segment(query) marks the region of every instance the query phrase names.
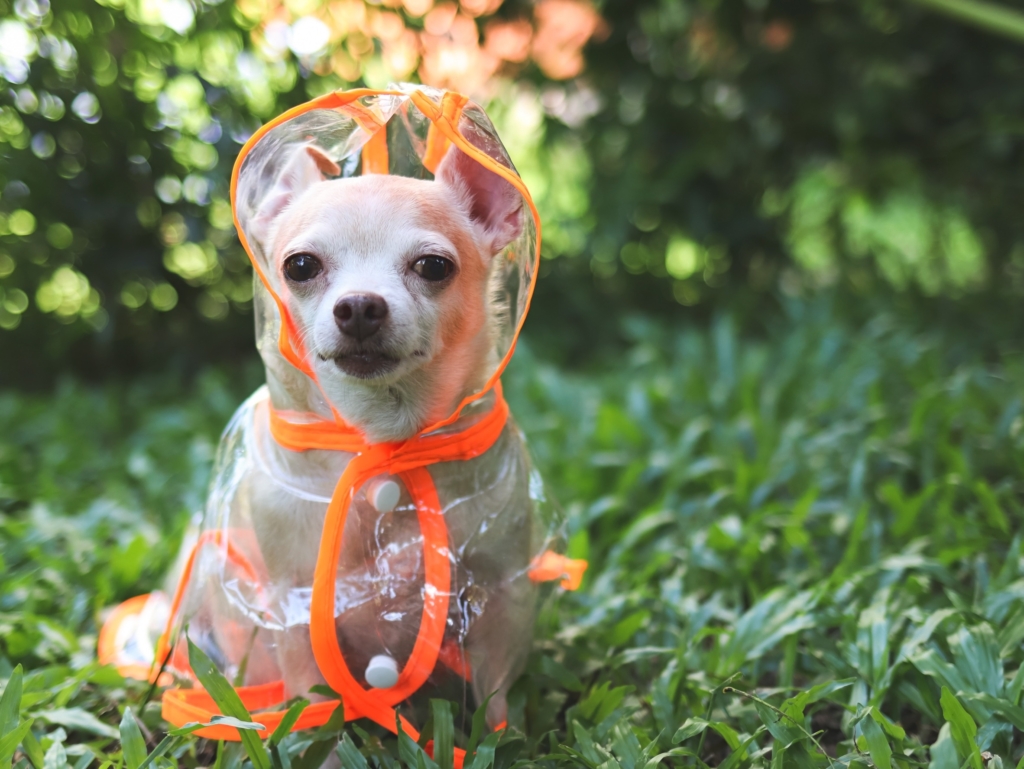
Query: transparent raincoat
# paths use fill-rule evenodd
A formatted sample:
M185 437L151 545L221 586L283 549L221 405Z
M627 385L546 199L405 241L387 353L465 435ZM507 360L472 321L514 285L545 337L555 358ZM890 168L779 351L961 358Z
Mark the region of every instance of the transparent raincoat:
M342 697L346 719L369 718L394 732L399 705L405 729L414 736L426 696L444 696L471 704L506 689L521 670L529 648L540 583L558 579L566 589L578 586L585 564L560 555L562 523L545 492L502 396L499 378L512 353L534 287L539 251L539 222L535 207L483 110L462 95L416 86L397 86L385 91L332 92L286 113L261 128L242 148L232 177L232 200L238 233L256 271L257 340L268 380L237 412L222 439L206 509L196 532L189 536L165 591L130 600L116 609L101 631L98 656L128 675L179 686L163 692L163 713L171 723L208 722L217 707L195 680L188 663L186 636L201 648L235 686L257 721L273 731L290 697L314 699L293 729L325 723L338 701L309 695L310 687L325 683ZM453 413L402 442L372 443L343 422L322 391L288 309L288 286L261 250L255 215L273 193L289 155L311 145L333 162L329 170L339 177L385 173L428 180L452 146L509 183L523 198L523 227L490 265L489 314L498 320L483 387L465 398ZM235 728L219 724L198 732L213 739L239 739ZM297 540L306 550L283 557L275 550ZM503 705L487 713L494 728L503 717Z

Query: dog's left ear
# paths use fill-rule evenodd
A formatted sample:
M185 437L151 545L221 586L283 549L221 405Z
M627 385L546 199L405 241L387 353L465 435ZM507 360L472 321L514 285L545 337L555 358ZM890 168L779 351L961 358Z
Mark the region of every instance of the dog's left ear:
M300 194L314 184L325 180L325 176L337 176L340 172L340 167L320 149L312 145L306 145L295 150L278 175L272 188L265 196L248 229L266 250L270 246L266 241L271 231L273 222L294 200Z
M504 179L486 168L453 145L448 151L437 168L435 179L451 187L463 201L471 219L479 231L482 241L491 255L497 254L520 235L523 224L523 199L517 190Z

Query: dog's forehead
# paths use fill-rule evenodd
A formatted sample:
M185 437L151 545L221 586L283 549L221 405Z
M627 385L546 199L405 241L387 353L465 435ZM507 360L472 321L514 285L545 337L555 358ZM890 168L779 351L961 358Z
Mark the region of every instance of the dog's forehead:
M281 253L303 247L317 247L329 252L352 249L366 253L407 249L432 238L447 242L459 252L467 246L468 221L450 190L438 182L380 175L327 181L312 186L291 205L282 218L276 237L275 250Z

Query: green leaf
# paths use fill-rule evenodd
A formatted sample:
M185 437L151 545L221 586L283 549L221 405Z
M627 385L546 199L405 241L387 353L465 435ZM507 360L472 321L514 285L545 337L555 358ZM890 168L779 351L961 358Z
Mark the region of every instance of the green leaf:
M354 744L347 734L342 736L336 750L338 756L344 769L369 769L367 760Z
M486 714L489 703L497 692L492 692L480 705L474 713L472 720L471 732L467 746L466 752L468 757L474 753L486 727Z
M405 732L400 719L396 715L396 729L398 736L398 753L400 759L407 769L419 769L423 767L430 769L438 769L437 765L413 739Z
M167 734L172 737L181 736L188 736L203 728L214 725L213 723L194 722L190 722L180 727L168 730Z
M23 681L23 668L19 663L11 673L0 699L0 738L19 728L19 717L22 697Z
M950 734L950 727L949 723L943 723L935 742L929 747L930 760L929 769L960 769L961 763L957 756L956 749Z
M784 701L780 708L784 713L797 721L802 721L806 707L850 686L854 683L854 679L850 678L841 680L826 682L815 686Z
M556 681L561 688L568 691L577 692L583 691L583 685L579 678L570 670L555 660L550 655L545 655L540 662L540 672Z
M192 669L202 685L217 705L223 715L248 723L252 722L250 715L230 682L220 673L206 654L188 638L189 661ZM240 733L243 745L255 769L271 769L271 761L268 753L264 748L259 736L251 730L243 729Z
M454 757L454 726L451 708L451 704L445 700L434 699L430 701L433 720L433 758L439 769L453 769Z
M30 729L32 724L31 720L27 720L15 729L9 731L0 738L0 766L6 767L10 766L13 757L17 749Z
M1002 716L1019 730L1024 731L1024 708L1014 705L1002 698L997 698L987 694L969 694L964 698L982 703L988 709Z
M491 769L494 763L495 757L496 747L501 737L501 732L493 732L486 737L477 747L473 755L472 763L466 769Z
M732 751L718 769L734 769L743 761L747 760L748 754L748 749L755 741L767 728L762 725L755 730L744 742Z
M884 732L881 727L870 714L859 721L859 727L863 735L869 753L873 762L878 769L891 769L891 761L892 751Z
M147 757L148 751L145 741L135 718L130 708L126 708L121 721L119 730L125 764L128 769L138 769Z
M291 730L304 710L310 704L308 700L300 699L291 705L269 739L269 743L276 746Z
M60 708L41 713L39 717L49 723L110 738L116 739L120 736L118 730L111 726L102 722L90 713L80 708Z
M317 769L326 761L337 745L336 738L332 737L312 742L301 757L293 763L293 769Z
M737 750L740 745L740 739L738 733L726 723L715 721L710 721L697 717L691 717L677 730L672 739L673 744L678 744L686 740L703 733L706 729L711 728L721 736L732 750Z
M22 745L27 757L36 769L43 769L45 761L45 756L42 747L30 729L25 735L22 741Z
M166 735L141 764L138 769L147 769L159 759L165 755L172 753L180 746L184 743L186 738L179 736Z
M673 736L672 741L673 744L678 744L686 740L699 735L703 733L709 725L708 721L702 718L696 717L690 717L680 727Z
M309 688L309 693L321 695L329 699L341 700L341 695L325 684L317 684Z
M313 735L313 739L319 741L333 739L339 736L345 725L345 712L343 702L339 700L337 705L331 714L327 722L316 730Z
M762 721L777 742L779 747L788 747L807 736L793 721L761 702L754 700L753 704Z
M959 701L947 687L943 686L941 692L940 703L944 717L950 726L950 733L960 761L965 763L969 761L973 769L983 769L983 763L980 750L976 744L977 726L973 719Z
M1017 670L1014 676L1005 688L1005 697L1012 705L1019 705L1021 691L1024 686L1024 665L1021 665ZM1001 656L1008 656L1009 652L1006 654Z
M61 740L55 740L47 750L44 756L43 765L43 769L64 769L68 766L66 750Z
M264 725L250 720L246 720L224 715L213 715L208 726L228 726L236 728L240 730L263 731L267 728Z

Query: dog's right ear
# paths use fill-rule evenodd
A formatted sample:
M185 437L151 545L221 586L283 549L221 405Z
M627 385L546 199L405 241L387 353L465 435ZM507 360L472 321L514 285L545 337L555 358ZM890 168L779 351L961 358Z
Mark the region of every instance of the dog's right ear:
M250 224L250 233L266 250L269 246L267 239L271 232L273 223L288 206L303 192L314 184L324 180L326 176L336 176L340 174L340 167L320 149L311 145L306 145L294 151L276 179L274 186L265 196Z

